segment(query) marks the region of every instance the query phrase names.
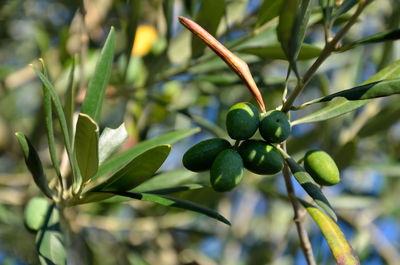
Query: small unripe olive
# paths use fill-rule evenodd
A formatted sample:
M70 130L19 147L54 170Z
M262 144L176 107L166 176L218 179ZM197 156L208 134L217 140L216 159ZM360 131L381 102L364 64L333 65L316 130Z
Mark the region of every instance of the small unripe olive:
M230 191L237 185L240 183L243 177L244 168L242 159L238 152L232 149L228 149L221 152L217 157L212 165L210 172L210 180L212 187L215 191L222 192Z
M230 143L226 140L221 138L214 138L205 140L193 146L189 149L186 152L183 156L182 160L184 167L192 171L197 172L204 171L210 169L212 164L220 152L231 147Z
M267 112L260 122L259 130L261 135L267 142L272 143L279 143L285 140L289 137L291 131L291 127L290 123L286 114L281 111L275 110Z
M278 150L273 146L263 141L259 140L246 140L239 146L238 150L243 160L244 166L250 171L257 174L264 175L270 175L275 174L282 170L283 166L283 160Z
M238 103L231 107L227 114L226 121L226 128L229 135L232 139L240 140L244 140L248 139L252 137L256 131L259 125L259 113L256 107L250 103L246 102L241 102L243 103Z
M321 150L310 150L305 154L304 161L304 168L313 178L319 185L329 186L337 184L340 180L340 174L337 166L335 162L328 153Z

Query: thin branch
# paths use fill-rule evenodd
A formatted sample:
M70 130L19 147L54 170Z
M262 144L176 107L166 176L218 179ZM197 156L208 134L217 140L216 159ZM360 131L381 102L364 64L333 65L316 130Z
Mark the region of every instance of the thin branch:
M293 208L294 214L294 222L296 226L300 242L300 244L306 259L308 265L316 265L316 264L311 244L306 230L304 224L304 217L306 212L301 206L295 195L293 184L290 175L289 168L285 162L283 170L283 174L288 195ZM286 146L287 145L283 144L283 150L286 151Z
M358 18L364 9L368 4L373 1L360 1L360 2L356 11L352 16L347 23L335 36L331 41L327 43L321 53L317 59L304 75L303 79L298 82L296 87L290 95L282 107L282 111L286 112L290 110L295 100L309 82L318 69L321 65L329 56L335 49L339 42L352 26L356 23Z

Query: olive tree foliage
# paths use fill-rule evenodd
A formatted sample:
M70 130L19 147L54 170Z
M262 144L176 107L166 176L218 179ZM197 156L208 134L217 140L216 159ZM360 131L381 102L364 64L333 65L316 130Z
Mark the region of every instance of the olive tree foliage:
M400 5L397 1L269 0L212 0L50 1L6 1L1 10L0 27L10 29L0 34L0 80L1 94L0 128L4 141L0 142L0 162L7 165L1 175L0 233L5 240L4 252L9 259L18 259L30 264L359 264L366 262L395 265L400 257L398 248L399 232L397 195L399 190L399 121L400 63L398 59L399 17ZM17 29L30 29L31 35L19 34Z

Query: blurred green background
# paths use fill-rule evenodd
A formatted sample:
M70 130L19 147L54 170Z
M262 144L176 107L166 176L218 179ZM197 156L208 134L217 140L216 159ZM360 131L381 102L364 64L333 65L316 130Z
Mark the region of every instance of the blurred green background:
M178 23L177 16L182 15L195 19L248 63L269 109L280 106L288 62L277 59L276 50L267 50L277 44L276 19L268 20L261 0L88 0L84 1L38 0L0 0L0 264L38 264L34 244L34 235L25 229L22 217L24 207L29 198L39 194L24 163L13 132L23 131L38 149L45 165L50 165L45 132L40 83L28 65L43 58L48 68L50 76L61 97L66 88L73 57L77 55L76 84L79 90L77 102L81 101L105 38L112 25L117 29L117 44L114 65L100 124L101 128L118 126L124 121L130 135L123 148L128 148L143 140L180 128L202 127L201 133L174 145L172 153L161 170L184 174L200 183L208 183L208 174L195 174L182 169L181 159L184 152L195 143L211 137L225 136L224 121L228 108L239 101L254 102L249 92L236 75L215 55ZM293 211L287 199L282 175L260 176L247 172L244 181L231 193L219 194L209 188L176 194L217 210L233 223L230 227L203 216L137 201L120 204L100 203L76 207L68 212L76 250L71 258L71 264L205 264L305 264L293 222ZM365 265L400 264L400 210L398 195L400 191L400 107L397 96L375 100L359 110L329 121L295 126L288 142L288 152L298 159L310 148L322 148L334 157L341 170L342 182L337 186L323 189L338 214L340 226ZM379 70L400 57L399 42L388 42L384 44L372 44L341 53L334 53L322 66L296 104L359 84ZM370 5L343 41L347 43L382 31L399 27L400 2L396 0L379 0ZM335 264L326 243L311 218L305 218L318 264ZM321 11L316 2L305 41L317 47L323 47L324 39ZM322 106L315 105L292 114L292 120L308 114ZM312 59L298 62L302 74L312 63ZM336 21L334 31L349 17L345 15ZM297 196L306 196L301 188L296 187ZM259 54L254 54L254 47L266 48Z

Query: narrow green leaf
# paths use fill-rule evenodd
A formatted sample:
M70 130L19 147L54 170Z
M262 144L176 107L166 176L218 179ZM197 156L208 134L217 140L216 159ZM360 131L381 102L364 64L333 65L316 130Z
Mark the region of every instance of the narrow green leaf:
M195 21L210 33L210 34L215 36L218 26L224 14L226 1L222 0L201 0L201 6L197 14L196 13ZM203 41L200 40L197 36L193 35L192 38L192 58L196 58L203 54L206 46Z
M322 192L319 186L307 172L298 164L297 164L295 160L289 157L285 159L293 175L298 182L316 203L325 211L336 221L337 217L332 207L327 199Z
M75 109L75 101L76 85L74 84L75 80L74 79L75 65L76 57L72 58L72 63L68 78L68 82L65 95L64 105L65 115L67 126L69 130L69 134L71 138L70 140L72 141L73 131L73 117Z
M333 19L335 19L344 14L356 5L359 1L357 0L345 0L347 1L343 1L343 2L333 13Z
M63 235L61 231L59 217L59 210L54 204L49 207L47 212L45 224L42 229L38 233L36 239L36 245L39 258L41 265L67 265L67 252L65 246L64 239Z
M319 4L322 10L324 23L325 25L329 25L331 20L334 7L334 0L319 0Z
M384 97L400 93L400 79L387 79L389 80L384 80L366 84L349 89L341 91L321 98L316 102L324 102L332 100L333 98L340 97L346 98L346 99L351 101L356 100L360 100Z
M296 67L293 69L297 71L296 61L298 57L300 50L302 44L304 39L307 27L311 12L311 0L302 0L296 17L295 25L293 26L293 30L290 43L289 57L289 61L292 60L292 64Z
M114 54L115 40L115 33L114 28L111 28L103 48L99 59L96 65L95 72L89 84L86 94L85 98L82 104L81 112L90 116L97 123L99 122L103 100L105 95L105 91L108 84L111 73Z
M99 168L98 173L91 179L93 180L106 173L120 169L122 167L137 156L145 151L162 144L172 144L193 134L199 132L200 128L193 128L191 129L184 129L167 133L156 138L150 139L142 142L136 145L132 148L126 151L121 153L114 156L110 159L105 161Z
M279 15L282 5L285 1L283 0L264 0L260 8L259 8L257 20L256 24L256 28L268 22Z
M273 44L261 47L255 47L245 48L239 51L239 52L248 54L252 54L264 59L278 59L287 60L287 57L280 44L276 43L277 44ZM301 46L297 60L307 60L312 59L318 57L322 49L318 47L309 44L303 43Z
M316 207L304 201L300 200L303 205L307 211L314 220L320 229L325 238L336 261L340 265L357 265L361 264L356 254L346 239L343 233L337 224L323 212Z
M279 19L279 23L277 29L277 33L278 39L281 44L282 48L286 55L292 68L298 77L299 75L297 69L296 61L302 44L304 39L306 30L310 15L311 9L310 4L312 0L287 0L282 7L280 13Z
M359 100L349 101L344 98L340 98L336 99L333 99L331 103L327 106L304 117L292 122L291 124L294 125L305 123L322 121L337 117L344 114L352 111L369 103L373 99ZM382 80L389 79L395 79L400 78L400 59L381 70L373 76L361 84L361 86L364 85ZM319 100L312 100L316 102Z
M290 44L292 36L294 25L296 20L296 16L298 9L300 0L287 0L281 8L279 18L279 22L277 28L277 36L283 50L287 55L288 58L289 56Z
M150 191L163 189L175 187L180 185L190 183L188 182L193 182L194 177L198 174L187 170L179 169L180 170L175 170L159 174L149 179L133 189L132 192L146 192Z
M152 202L166 206L171 207L179 208L203 214L207 216L222 222L228 225L231 223L224 217L218 213L210 209L196 203L189 201L165 195L160 195L144 193L122 192L116 192L113 194L117 195L131 198L139 200Z
M192 190L195 190L204 188L208 187L208 186L200 184L185 184L185 185L167 188L151 190L145 192L145 193L161 195L165 195L175 193Z
M50 156L52 163L54 169L59 180L62 186L61 177L60 164L57 152L55 140L53 124L52 107L52 99L48 88L42 83L43 99L43 103L45 118L45 122L46 132L48 143ZM40 60L42 64L43 73L47 79L48 77L48 73L43 60Z
M77 164L76 159L72 152L71 142L71 138L68 127L64 112L59 98L53 86L46 76L43 74L35 66L31 65L33 69L39 77L43 83L47 90L51 96L55 109L57 117L59 121L64 140L65 147L70 162L73 175L74 179L73 180L74 185L79 186L81 179L79 168Z
M42 163L38 154L27 137L21 133L15 133L16 136L23 152L24 158L25 158L25 162L28 168L31 173L35 183L44 194L51 199L53 195L48 185L48 182L43 169Z
M105 128L100 136L99 143L99 164L101 164L115 151L123 144L128 137L128 134L126 130L125 125L123 122L118 128L114 129L109 128Z
M346 51L360 45L375 43L390 41L396 40L400 39L400 29L395 29L391 30L375 34L356 41L349 44L343 46L339 49L337 51L341 52Z
M98 133L99 129L97 124L91 117L86 114L80 113L78 119L76 127L76 131L74 145L74 149L78 165L82 176L82 180L84 183L87 181L97 173L99 163L98 146Z
M140 184L145 180L154 175L154 174L161 166L165 160L168 156L171 149L171 145L160 145L146 151L132 159L129 163L119 170L108 179L104 182L93 188L89 191L127 191L135 187Z

